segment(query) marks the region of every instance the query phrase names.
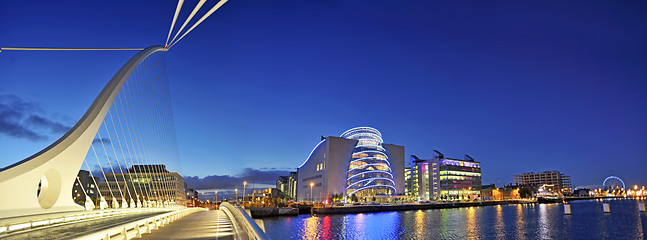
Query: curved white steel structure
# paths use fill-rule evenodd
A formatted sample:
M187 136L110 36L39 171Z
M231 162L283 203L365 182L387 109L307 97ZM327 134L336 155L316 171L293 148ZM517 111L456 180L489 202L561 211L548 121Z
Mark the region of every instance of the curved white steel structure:
M606 178L605 179L603 182L603 186L606 187L607 187L606 184L607 181L610 180L614 179L619 180L622 184L622 189L624 190L626 187L624 181L618 177L614 176L610 176Z
M82 210L82 207L74 203L70 195L75 179L96 134L103 120L124 84L141 62L153 53L168 50L162 46L151 46L139 52L133 57L115 74L84 115L67 133L51 145L37 153L21 161L0 170L0 218L76 210ZM41 183L40 194L37 194Z

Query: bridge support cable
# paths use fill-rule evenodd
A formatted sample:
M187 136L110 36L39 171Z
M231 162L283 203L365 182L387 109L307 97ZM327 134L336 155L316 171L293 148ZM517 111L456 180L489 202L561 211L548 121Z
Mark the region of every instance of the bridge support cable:
M40 47L2 47L1 46L0 51L13 50L22 51L26 50L47 51L140 51L144 49L142 48L62 48Z
M93 152L98 164L104 179L107 184L106 184L109 191L109 194L113 200L117 198L114 197L114 194L110 185L110 183L107 178L101 163L94 147L94 142L91 146L91 149ZM100 191L101 190L99 185L97 185L97 189ZM88 170L91 171L91 169Z
M119 191L122 200L126 198L125 197L117 178L117 176L115 173L110 156L107 151L105 147L105 145L99 129L97 133L98 134L98 138L101 144L109 166L112 173L112 177ZM118 199L113 199L113 204L114 206L116 201L117 206L121 206ZM107 177L105 179L107 184L110 185L110 183ZM105 173L104 176L105 177Z
M133 147L133 152L135 151L134 146L132 142L132 138L130 134L130 131L128 123L125 119L125 114L124 116L124 120L126 123L127 131L130 139L130 143L128 142L128 138L126 138L126 134L124 133L124 129L122 124L121 117L118 110L118 106L121 106L122 112L126 113L125 112L121 93L117 96L119 103L116 107L119 125L123 135L125 144L131 161L131 166L135 166L135 160L139 165L139 161L135 152L135 158L132 154L130 148L131 144ZM136 175L137 182L137 186L139 187L141 195L141 201L145 203L144 197L150 196L150 188L146 190L147 191L142 190L141 178ZM132 177L132 174L136 174L134 171L128 174ZM140 201L139 196L137 196L138 204ZM126 92L127 87L121 90ZM131 183L135 186L135 181Z
M147 116L144 123L148 127L148 131L146 131L148 139L151 139L151 144L148 145L151 161L153 161L153 165L163 164L164 160L164 156L161 154L162 150L159 143L161 136L157 134L157 130L159 130L161 126L157 123L158 117L156 116L160 111L156 106L155 101L160 99L154 95L157 90L153 83L157 74L154 70L158 69L156 65L156 57L152 57L143 67L146 69L144 77L142 79L142 86L147 89L151 89L143 97L143 102L145 107L154 111L147 111ZM168 183L167 180L167 175L161 168L157 168L156 174L158 174L160 189L160 193L164 202L169 203L171 202Z
M164 86L167 86L168 82L164 74L166 70L164 63L164 55L159 55L151 59L153 70L157 71L150 80L151 88L155 94L151 97L158 101L151 101L154 103L156 111L154 111L155 115L153 119L156 120L156 128L154 128L156 134L158 159L159 159L163 162L169 163L174 159L174 155L170 151L171 147L167 140L175 138L175 134L171 134L168 130L172 125L167 121L169 118L171 103L165 101L170 94ZM172 189L178 189L176 180L174 182L174 176L167 172L164 172L165 183L167 198L170 202L178 202L182 196L177 196L177 192Z
M172 44L169 47L169 48L176 44L178 42L185 36L190 32L202 22L218 9L225 3L229 0L221 0L212 8L200 19L189 29L178 39L174 43L172 40Z
M150 135L152 125L144 121L149 118L151 111L144 111L147 110L153 110L150 106L146 97L150 92L145 90L151 88L145 85L145 81L150 70L149 66L154 56L151 56L147 61L143 62L136 73L131 86L131 93L130 99L132 103L133 110L132 114L140 114L134 117L132 122L139 134L136 134L135 142L137 143L137 149L139 150L142 161L146 163L146 167L152 179L157 181L151 181L152 192L157 204L161 203L164 199L163 192L164 189L161 180L161 170L160 166L153 165L155 160L151 156L153 152L152 148L154 140ZM141 92L136 90L141 88ZM145 140L147 144L143 144ZM136 92L137 91L137 94L131 94Z
M84 202L85 204L88 200L92 201L91 200L88 195L86 190L85 187L77 175L76 180L81 188L84 194L85 201ZM81 197L79 196L77 195L77 197ZM87 210L89 209L84 209Z
M139 194L133 184L132 176L131 174L124 174L124 173L120 164L119 168L122 175L125 187L128 189L130 204L136 204L133 198L132 192L130 192L131 187L133 191L137 197L135 199L139 200L138 198ZM110 117L110 121L112 125L119 148L121 151L122 158L124 162L124 166L128 167L128 163L124 151L123 146L121 143L121 137L119 137L119 133L116 128L112 113L111 111L108 111L108 116ZM111 144L116 157L118 155L115 150L114 144ZM129 185L126 179L125 175L127 175L132 185ZM115 143L110 136L108 133L111 143ZM114 106L116 112L118 106ZM105 119L104 122L105 125Z
M173 43L177 37L179 35L189 22L195 15L203 5L206 1L207 0L200 0L194 8L190 15L189 16L184 22L183 24L180 28L176 33L171 41L171 43Z
M137 116L138 109L135 109L137 101L136 96L139 94L134 94L136 81L137 79L141 78L141 71L143 61L133 74L128 84L128 91L125 92L127 96L125 99L127 102L126 106L130 105L128 114L132 117L130 123L132 127L129 131L135 136L133 141L135 152L140 163L139 173L143 171L142 175L142 179L148 183L149 192L148 199L148 205L159 202L159 195L156 190L159 187L156 185L155 176L152 170L152 166L150 166L150 162L146 159L144 151L140 142L141 137L138 130L141 130L141 126L137 124L137 119L142 116ZM154 198L155 202L152 202Z
M141 84L144 89L151 89L145 93L147 94L142 94L142 99L143 107L153 111L145 111L147 117L143 118L143 125L148 128L145 132L146 136L149 140L149 144L147 144L149 158L159 179L159 191L162 203L165 205L171 202L168 192L166 173L161 167L160 165L165 165L164 156L160 154L162 151L158 140L163 137L156 134L156 132L161 126L156 123L156 115L160 110L156 108L154 103L159 99L154 96L154 94L157 90L151 83L156 75L157 66L154 64L158 56L153 56L143 65L144 75L141 80Z
M152 156L154 151L150 148L153 146L154 137L153 139L150 134L151 132L150 128L154 127L147 121L152 111L142 111L145 109L153 110L150 106L147 97L152 90L146 83L150 70L149 66L152 59L150 58L145 62L140 65L141 69L138 73L139 74L136 82L134 82L142 91L134 95L137 103L140 110L138 112L140 115L136 118L138 123L138 129L141 133L139 136L142 141L141 150L144 155L143 158L146 162L152 177L157 181L152 181L154 188L154 193L157 197L156 204L164 203L164 193L163 195L164 188L162 184L162 178L160 173L161 169L157 166L156 161ZM150 89L150 91L145 91L144 93L143 89ZM144 138L147 144L143 144Z
M115 148L115 145L111 135L105 119L104 118L103 125L104 127L108 136L108 140L110 141L110 145L112 148L114 156L118 165L119 171L123 180L125 190L121 192L123 192L127 193L127 196L123 196L122 200L122 207L126 207L126 205L123 201L132 200L132 194L126 180L119 157L119 156ZM118 178L115 174L114 176L116 181L118 182ZM111 114L110 109L107 114ZM99 138L101 139L100 135Z
M179 13L182 7L184 0L179 0L177 5L176 8L175 13L173 18L172 23L169 30L165 44L165 47L167 47L171 35L176 21Z

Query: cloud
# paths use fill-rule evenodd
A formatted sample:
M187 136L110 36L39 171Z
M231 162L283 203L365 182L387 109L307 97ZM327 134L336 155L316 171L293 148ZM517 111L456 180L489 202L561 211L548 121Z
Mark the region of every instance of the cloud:
M70 128L70 127L64 125L58 122L54 122L48 119L46 119L40 116L34 115L30 115L24 122L31 126L47 129L48 129L53 133L58 134L67 132Z
M71 128L61 123L50 120L42 115L44 111L37 104L24 100L17 96L13 95L0 95L0 134L12 137L26 139L32 141L41 141L46 140L50 137L42 132L47 132L53 134L62 134Z
M202 189L227 189L240 188L243 181L247 181L250 185L252 181L256 184L274 185L279 176L285 176L289 175L289 169L264 168L260 169L245 168L239 175L213 175L202 178L194 176L183 176L188 188L201 190Z
M92 142L92 144L100 144L102 143L107 145L111 144L111 143L110 139L106 138L95 138Z

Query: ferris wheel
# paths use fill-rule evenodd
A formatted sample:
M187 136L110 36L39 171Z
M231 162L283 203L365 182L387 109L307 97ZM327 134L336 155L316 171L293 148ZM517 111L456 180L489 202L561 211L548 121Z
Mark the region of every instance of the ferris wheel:
M603 186L608 189L616 188L617 187L621 187L621 189L625 189L625 184L623 180L618 177L614 176L608 176L603 182Z

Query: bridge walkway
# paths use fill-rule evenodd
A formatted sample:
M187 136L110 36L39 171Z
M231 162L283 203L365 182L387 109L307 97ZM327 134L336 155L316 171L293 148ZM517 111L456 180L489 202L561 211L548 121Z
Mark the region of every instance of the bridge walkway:
M180 219L149 234L142 235L142 239L146 240L161 239L213 239L234 240L234 228L231 221L225 213L221 210L211 210L209 211L203 211L194 213Z

